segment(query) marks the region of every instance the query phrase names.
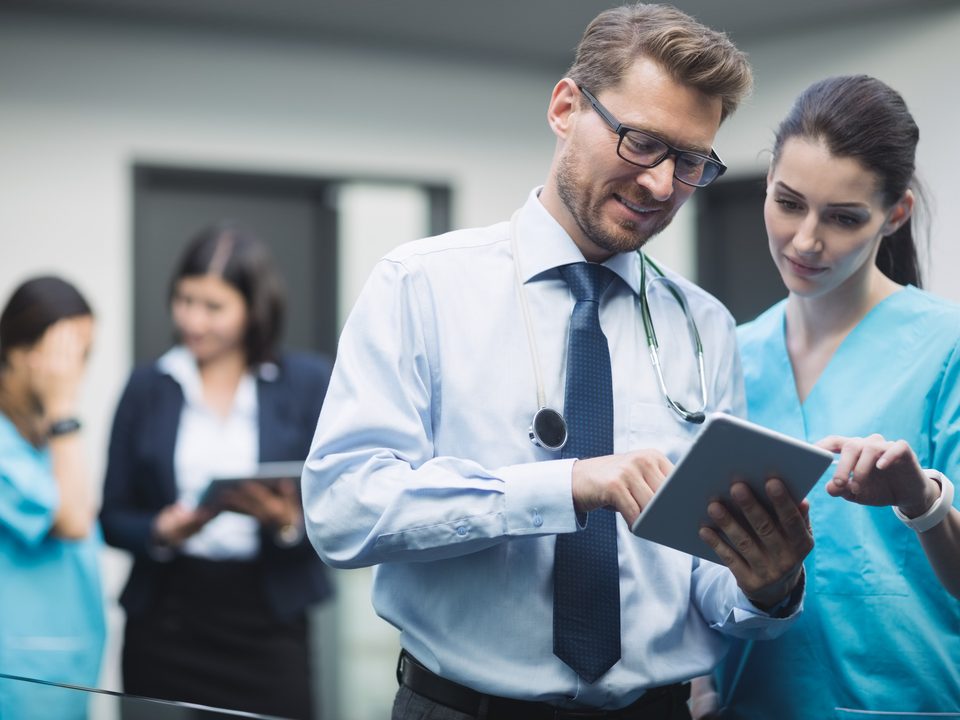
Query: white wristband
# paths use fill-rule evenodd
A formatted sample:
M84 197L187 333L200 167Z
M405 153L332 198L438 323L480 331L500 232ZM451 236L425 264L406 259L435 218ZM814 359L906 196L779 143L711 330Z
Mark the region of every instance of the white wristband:
M896 506L892 508L897 517L906 525L918 533L926 532L942 522L952 509L954 494L954 486L946 476L935 470L924 470L927 475L940 485L940 495L925 513L915 518L908 518Z

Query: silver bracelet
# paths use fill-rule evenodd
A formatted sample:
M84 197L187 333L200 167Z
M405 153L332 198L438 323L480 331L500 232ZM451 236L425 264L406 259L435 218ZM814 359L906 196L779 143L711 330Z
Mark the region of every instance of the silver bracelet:
M896 516L908 527L919 533L926 532L941 523L950 512L952 508L954 495L954 486L946 476L935 470L924 470L927 475L940 485L940 495L925 513L915 518L908 518L896 506L892 508Z

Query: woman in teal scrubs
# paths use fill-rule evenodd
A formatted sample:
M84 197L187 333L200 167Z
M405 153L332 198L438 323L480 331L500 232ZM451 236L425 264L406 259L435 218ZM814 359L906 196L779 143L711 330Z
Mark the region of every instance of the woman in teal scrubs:
M803 615L790 631L775 641L737 643L715 674L721 716L735 718L818 720L833 718L914 718L937 712L960 718L960 602L950 594L960 595L960 512L950 504L951 478L960 478L960 307L920 290L917 255L912 234L914 156L919 132L900 95L875 78L857 76L826 79L805 90L777 131L764 208L770 251L790 295L739 331L750 419L839 453L838 460L808 497L816 547L806 560L806 597Z
M105 633L98 561L102 544L95 520L95 509L76 416L78 394L94 329L90 306L73 286L53 276L29 279L14 292L0 317L0 674L61 683L96 686ZM0 718L46 718L64 720L87 718L86 694L0 676Z

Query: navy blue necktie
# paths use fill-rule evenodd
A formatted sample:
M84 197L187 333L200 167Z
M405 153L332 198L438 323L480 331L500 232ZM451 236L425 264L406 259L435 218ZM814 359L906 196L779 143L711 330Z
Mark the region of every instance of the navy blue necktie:
M588 683L596 682L621 657L619 576L615 511L598 509L589 513L586 528L578 532L557 535L554 575L554 653ZM568 427L568 440L561 452L562 457L586 458L613 454L613 400L611 366L608 345L599 323L599 299L615 275L602 265L576 263L558 268L576 300L570 321L565 391L564 412Z

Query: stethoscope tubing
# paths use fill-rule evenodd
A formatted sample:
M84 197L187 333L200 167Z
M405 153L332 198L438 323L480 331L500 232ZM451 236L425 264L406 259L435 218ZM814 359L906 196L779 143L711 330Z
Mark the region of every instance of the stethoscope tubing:
M673 281L666 277L661 269L641 251L637 250L641 271L641 285L638 299L650 356L660 390L668 407L686 421L695 424L703 423L708 400L705 373L703 348L699 333L683 292ZM697 361L701 406L698 410L688 410L669 396L659 357L659 346L646 295L648 286L646 272L648 263L658 274L649 281L651 286L656 282L662 282L678 302L687 321L689 334L693 345ZM533 323L520 266L517 227L519 210L510 219L510 241L517 289L527 336L531 360L536 384L537 408L528 431L529 438L534 445L552 451L559 451L565 446L568 436L566 422L561 412L547 406L542 371Z

